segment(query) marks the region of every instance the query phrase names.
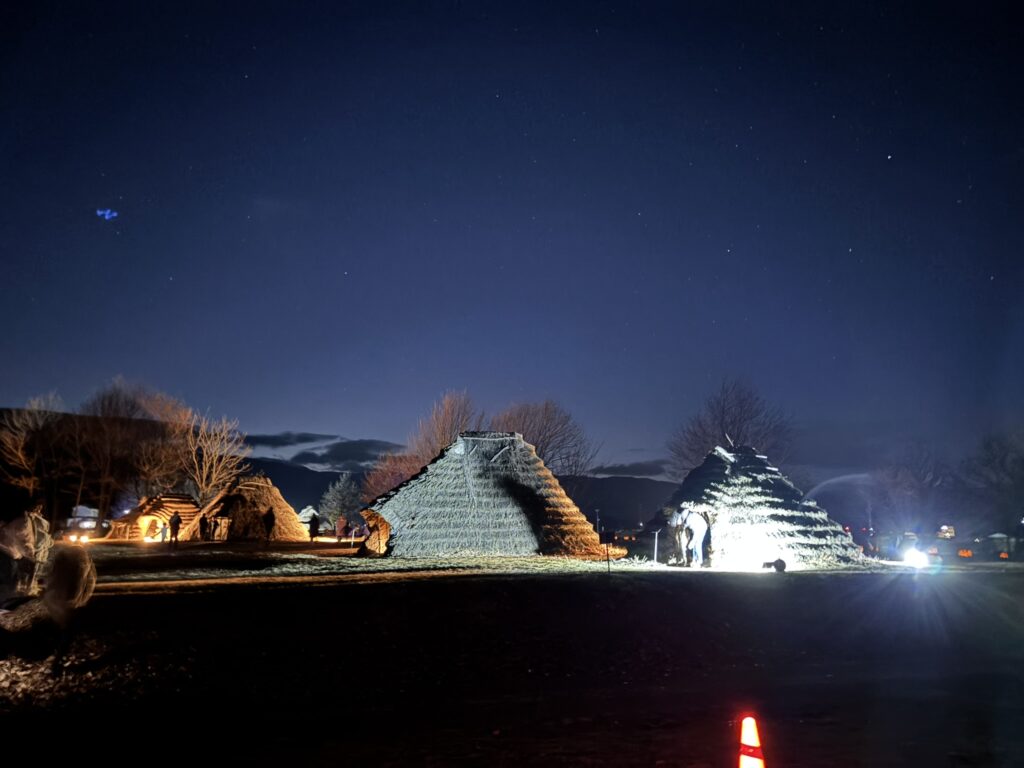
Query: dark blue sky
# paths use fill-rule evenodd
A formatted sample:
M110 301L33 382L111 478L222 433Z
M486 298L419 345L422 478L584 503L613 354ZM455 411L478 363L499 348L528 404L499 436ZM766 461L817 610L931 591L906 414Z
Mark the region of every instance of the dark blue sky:
M32 4L0 16L0 221L3 255L0 406L55 388L72 405L116 374L170 391L198 408L236 416L248 431L305 430L400 441L441 390L466 387L490 411L516 400L552 397L569 407L603 446L605 461L637 461L661 456L667 435L725 375L741 375L793 412L805 430L801 460L845 466L871 461L871 452L906 438L938 440L954 452L968 450L979 432L1021 423L1024 391L1024 48L1020 20L995 6L975 4L921 14L856 3L841 9L786 4L785 13L749 6L593 3L549 5L440 2L423 4L159 4ZM109 206L121 214L109 222L94 213Z

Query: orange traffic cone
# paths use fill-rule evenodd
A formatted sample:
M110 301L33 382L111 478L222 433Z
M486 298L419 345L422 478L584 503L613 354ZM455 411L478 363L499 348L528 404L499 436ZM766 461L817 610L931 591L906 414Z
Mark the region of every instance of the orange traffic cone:
M743 718L741 728L738 768L766 768L764 757L759 736L757 724L754 717L748 716Z

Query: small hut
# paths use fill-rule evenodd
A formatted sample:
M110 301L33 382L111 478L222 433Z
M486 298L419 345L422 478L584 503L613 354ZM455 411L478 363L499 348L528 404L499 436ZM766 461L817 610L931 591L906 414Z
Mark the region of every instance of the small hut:
M125 516L111 523L110 539L143 540L157 540L161 528L176 512L182 517L182 528L186 527L195 519L200 509L191 496L184 494L176 494L166 493L144 499Z
M207 504L187 526L183 526L180 536L181 540L200 540L200 518L206 518L212 538L221 541L259 541L265 537L263 516L269 508L274 512L274 527L270 537L270 541L309 541L308 529L302 524L294 510L284 499L279 491L268 478L259 476L241 478Z
M539 554L603 557L605 553L596 532L528 443L517 433L493 432L466 432L416 475L371 503L362 513L371 530L364 547L368 554L402 556L504 555L509 556Z
M782 558L790 568L823 568L847 565L860 561L862 553L850 536L813 501L808 499L763 455L748 447L724 448L716 447L701 465L691 470L666 505L645 528L647 532L640 540L637 554L650 555L654 530L664 529L668 516L681 505L701 513L709 523L710 560L711 566L739 570L761 569L764 564ZM669 536L662 536L658 559L665 559L671 547Z

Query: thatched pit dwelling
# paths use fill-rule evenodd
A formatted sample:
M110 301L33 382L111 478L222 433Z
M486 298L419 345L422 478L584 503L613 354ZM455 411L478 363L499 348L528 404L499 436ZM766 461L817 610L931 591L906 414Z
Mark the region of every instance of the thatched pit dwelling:
M195 519L199 512L199 507L190 496L183 494L173 494L167 493L145 498L125 516L111 522L110 539L147 540L154 540L159 537L160 528L168 522L176 511L181 517L183 530Z
M604 557L605 552L593 527L563 490L558 481L520 434L499 432L465 432L415 476L374 501L362 512L372 532L363 547L368 554L417 557L469 555L495 555L516 556L537 554L562 555L590 558ZM612 555L621 556L625 551L615 550Z
M216 496L187 526L183 526L179 538L184 541L200 539L200 517L206 518L217 541L256 541L264 539L263 515L269 509L274 510L275 522L270 541L294 542L309 541L308 528L302 524L294 510L284 499L279 491L268 478L260 476L241 478L230 487Z
M651 557L654 530L662 530L659 547L659 560L666 560L672 542L666 527L667 517L682 504L703 514L710 523L710 566L733 570L758 570L766 563L781 559L790 567L809 569L847 566L862 561L862 553L848 533L812 500L808 500L765 456L748 447L724 448L716 447L701 465L690 471L666 505L645 528L647 532L638 542L637 553Z

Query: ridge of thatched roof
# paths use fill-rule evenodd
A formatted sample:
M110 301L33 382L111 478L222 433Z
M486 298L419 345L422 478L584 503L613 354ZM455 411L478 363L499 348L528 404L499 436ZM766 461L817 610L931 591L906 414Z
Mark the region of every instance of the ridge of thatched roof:
M760 566L760 559L767 561L780 557L792 565L817 566L840 565L860 560L861 554L851 537L812 500L808 499L763 455L746 446L727 449L719 447L710 452L702 464L689 472L663 509L657 512L648 528L655 529L663 526L668 513L683 504L706 515L711 525L712 564L736 567Z
M516 432L464 432L416 475L370 503L363 513L373 529L367 548L382 554L384 546L395 556L564 554L578 556L595 556L603 553L596 532L531 446Z

